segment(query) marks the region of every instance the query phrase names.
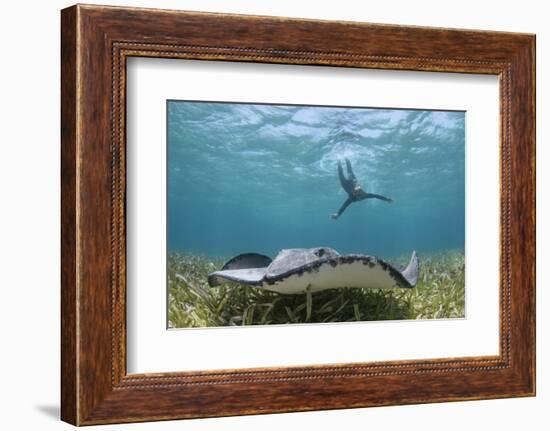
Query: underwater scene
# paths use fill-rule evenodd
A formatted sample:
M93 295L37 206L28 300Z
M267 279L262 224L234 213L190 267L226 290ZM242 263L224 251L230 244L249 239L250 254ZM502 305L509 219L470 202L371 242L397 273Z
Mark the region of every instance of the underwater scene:
M465 305L465 111L450 111L189 101L169 100L167 104L167 250L168 328L176 328L421 319L464 318Z

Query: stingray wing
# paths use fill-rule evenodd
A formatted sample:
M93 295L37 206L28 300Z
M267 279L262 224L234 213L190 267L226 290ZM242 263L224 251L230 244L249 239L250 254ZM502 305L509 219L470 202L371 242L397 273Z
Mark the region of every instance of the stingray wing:
M410 261L407 267L401 273L404 279L406 280L410 287L416 287L419 271L419 264L417 256L415 251L413 251Z
M267 267L271 264L272 260L270 257L261 254L255 253L245 253L234 257L227 261L222 268L222 270L246 269L249 268L262 268Z
M211 287L217 286L223 283L232 282L246 285L257 286L261 286L267 268L250 268L248 269L222 270L211 273L208 277L208 282Z
M233 282L242 284L255 286L260 285L268 267L271 263L272 259L264 255L253 253L246 253L234 257L224 264L221 270L209 274L208 278L208 282L211 287L220 285L225 282Z
M409 264L403 272L384 260L372 256L362 255L344 255L322 259L294 268L290 271L274 276L266 275L263 287L280 293L301 293L308 290L312 292L333 288L340 288L344 287L357 288L389 289L396 288L413 288L416 284L418 273L418 260L414 251Z

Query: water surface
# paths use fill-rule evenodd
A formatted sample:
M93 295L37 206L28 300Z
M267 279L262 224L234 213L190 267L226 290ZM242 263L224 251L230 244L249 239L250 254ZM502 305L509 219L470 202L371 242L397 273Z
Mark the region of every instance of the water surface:
M342 253L362 253L387 257L407 255L415 248L420 254L452 249L464 252L465 227L465 112L387 109L325 107L173 101L167 101L168 119L168 250L212 256L231 256L246 252L259 252L273 257L280 249L323 246L332 247ZM352 204L337 221L328 216L336 212L348 196L340 184L337 173L337 160L351 160L356 177L365 191L393 198L392 203L371 199Z

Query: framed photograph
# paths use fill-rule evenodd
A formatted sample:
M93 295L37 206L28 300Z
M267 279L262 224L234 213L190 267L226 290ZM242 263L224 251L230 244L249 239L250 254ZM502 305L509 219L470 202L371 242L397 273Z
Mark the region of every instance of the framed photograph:
M465 168L465 111L446 111L169 100L167 104L167 196L168 236L168 328L176 328L390 320L465 318ZM379 255L394 256L400 264L363 254L367 245ZM422 278L416 249L436 251L422 255ZM350 205L371 199L373 204L354 205L347 211ZM369 190L383 191L384 195L365 191L368 184ZM343 254L330 247L349 251Z
M82 425L528 396L535 395L535 35L81 5L62 10L62 384L61 419Z

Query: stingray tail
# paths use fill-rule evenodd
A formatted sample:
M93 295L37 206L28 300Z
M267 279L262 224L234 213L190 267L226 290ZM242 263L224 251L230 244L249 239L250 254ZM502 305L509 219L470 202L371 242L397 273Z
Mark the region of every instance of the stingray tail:
M419 264L417 256L416 251L413 251L410 261L408 265L402 272L403 276L413 288L417 283L419 271Z

